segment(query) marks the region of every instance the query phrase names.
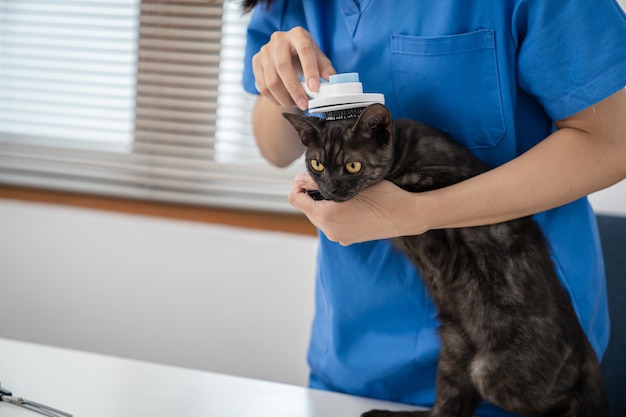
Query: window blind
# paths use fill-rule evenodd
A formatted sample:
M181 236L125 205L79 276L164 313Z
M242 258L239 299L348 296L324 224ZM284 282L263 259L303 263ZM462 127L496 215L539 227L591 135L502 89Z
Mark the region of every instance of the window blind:
M285 169L274 168L262 159L254 143L249 122L253 97L242 91L241 80L246 18L240 14L238 1L191 0L56 0L0 0L0 183L158 201L274 211L293 211L286 200L294 175L303 169L300 161Z

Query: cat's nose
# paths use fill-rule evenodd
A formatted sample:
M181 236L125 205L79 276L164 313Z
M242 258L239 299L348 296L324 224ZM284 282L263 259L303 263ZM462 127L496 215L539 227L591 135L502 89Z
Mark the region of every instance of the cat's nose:
M332 195L342 194L345 188L341 180L337 180L330 184L328 185L331 187L329 191Z

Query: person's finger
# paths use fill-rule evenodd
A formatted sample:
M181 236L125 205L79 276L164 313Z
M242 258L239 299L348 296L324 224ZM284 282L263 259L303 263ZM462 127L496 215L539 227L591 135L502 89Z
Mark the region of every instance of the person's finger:
M296 66L302 66L302 62L310 62L314 53L313 48L317 48L309 35L304 29L297 27L286 33L282 33L276 36L276 45L281 45L281 42L288 43L289 47L281 47L276 49L274 59L276 71L284 88L290 96L289 101L296 104L300 110L306 110L308 106L308 98L306 93L300 82L296 70ZM298 61L300 65L294 64L294 61Z
M307 31L299 27L297 27L291 30L294 37L293 45L298 59L307 88L312 91L318 91L320 82L320 73L318 65L318 59L319 49Z
M264 91L261 93L274 99L279 105L287 107L295 104L291 97L283 79L283 77L289 78L288 72L291 72L291 77L295 78L297 83L297 77L292 64L292 58L288 46L284 46L285 40L279 38L285 34L280 33L280 37L278 34L273 35L272 43L264 46L259 57L259 64L262 68ZM283 75L280 74L279 69L283 71Z
M267 98L275 104L287 107L295 105L276 68L277 62L283 61L291 63L292 58L289 52L290 48L288 44L288 40L283 32L278 32L273 34L270 42L262 47L252 60L253 71L255 78L257 89L261 95ZM295 70L292 70L295 77Z
M266 98L276 105L279 105L279 103L274 96L270 93L265 80L265 71L263 66L261 53L260 52L252 58L252 62L253 72L255 80L255 86L260 95L264 96Z
M305 190L315 190L319 189L317 184L308 173L301 173L296 176L295 179L296 184Z
M319 73L321 78L328 80L330 76L336 74L336 71L333 66L329 58L320 51L318 50L317 62Z
M302 212L307 216L311 211L316 202L307 193L307 189L302 187L298 181L295 181L291 191L288 197L288 201L293 207ZM314 220L310 219L312 222Z

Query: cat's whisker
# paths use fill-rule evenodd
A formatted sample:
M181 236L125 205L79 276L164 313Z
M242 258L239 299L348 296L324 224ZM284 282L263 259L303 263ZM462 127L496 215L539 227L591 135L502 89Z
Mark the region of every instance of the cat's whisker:
M356 195L353 199L355 202L359 204L364 208L381 215L382 216L389 215L388 210L384 210L382 206L376 203L376 200L370 198L362 193Z

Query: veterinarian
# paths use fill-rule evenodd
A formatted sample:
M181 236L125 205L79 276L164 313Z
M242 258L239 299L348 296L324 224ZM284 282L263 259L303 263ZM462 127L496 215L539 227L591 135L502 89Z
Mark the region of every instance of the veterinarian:
M565 1L525 0L472 1L374 0L307 1L276 0L259 3L253 10L248 30L243 84L247 91L259 94L252 117L257 144L267 161L285 167L301 155L304 149L294 131L281 116L282 111L299 112L307 108L307 97L296 76L301 73L312 91L318 88L320 79L338 72L358 72L366 92L382 92L393 117L420 120L450 134L495 169L479 176L447 188L419 194L408 193L386 181L362 192L361 198L342 203L312 200L303 190L316 187L307 175L298 176L288 201L304 213L320 230L315 313L308 356L311 387L395 401L431 406L435 398L435 379L439 346L436 312L416 272L405 257L392 249L386 238L421 233L434 229L490 224L532 214L549 239L559 277L571 297L580 321L598 355L602 354L608 343L609 328L603 265L595 218L586 196L626 178L626 17L614 0L575 0ZM476 413L485 416L508 415L485 403Z

